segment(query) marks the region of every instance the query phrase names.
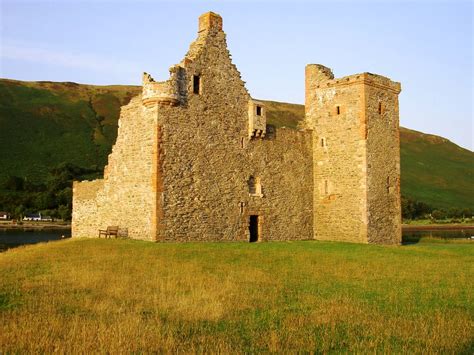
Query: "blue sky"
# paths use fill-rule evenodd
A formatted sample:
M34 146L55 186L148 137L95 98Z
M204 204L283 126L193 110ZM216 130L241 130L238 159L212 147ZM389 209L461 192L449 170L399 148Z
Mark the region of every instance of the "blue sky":
M70 81L94 84L140 84L142 71L147 71L157 80L167 79L169 67L182 59L191 41L196 37L198 15L213 10L223 16L230 51L252 97L298 103L304 103L304 65L317 62L332 68L337 77L363 72L377 73L403 83L400 98L400 117L402 126L443 136L466 148L473 150L473 6L471 1L292 1L140 1L82 0L44 1L0 0L0 77L22 80Z

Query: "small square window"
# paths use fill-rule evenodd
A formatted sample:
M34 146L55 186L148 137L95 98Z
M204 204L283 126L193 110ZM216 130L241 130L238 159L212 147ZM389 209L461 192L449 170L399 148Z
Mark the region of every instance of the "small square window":
M261 116L262 114L262 107L257 105L256 108L256 114L257 116Z

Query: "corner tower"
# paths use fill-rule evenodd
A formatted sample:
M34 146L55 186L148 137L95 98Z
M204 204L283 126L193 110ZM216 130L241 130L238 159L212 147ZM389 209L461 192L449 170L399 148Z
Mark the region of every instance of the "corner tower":
M314 239L386 244L397 244L401 242L400 180L400 161L398 95L400 91L400 84L382 76L366 73L335 79L330 69L318 64L311 64L306 67L305 127L313 129L314 215Z

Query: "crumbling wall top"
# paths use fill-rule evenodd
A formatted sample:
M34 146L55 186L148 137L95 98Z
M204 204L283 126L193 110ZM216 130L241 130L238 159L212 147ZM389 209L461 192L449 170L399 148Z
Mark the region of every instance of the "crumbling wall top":
M199 18L199 27L198 32L200 32L208 30L215 29L219 31L223 31L222 30L223 21L221 16L213 12L209 12L202 14Z

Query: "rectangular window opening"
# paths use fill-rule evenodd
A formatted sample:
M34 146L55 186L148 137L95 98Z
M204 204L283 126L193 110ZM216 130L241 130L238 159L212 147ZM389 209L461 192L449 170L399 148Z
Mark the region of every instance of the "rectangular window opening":
M378 110L379 115L383 114L382 113L382 103L380 102L379 101Z
M336 111L337 115L340 115L340 106L336 106Z
M193 78L193 93L196 94L200 94L200 76L198 75L194 75Z
M257 105L256 108L256 114L257 116L261 116L262 114L262 107Z
M325 195L328 195L328 191L329 193L328 188L328 182L326 179L325 182L324 191Z

